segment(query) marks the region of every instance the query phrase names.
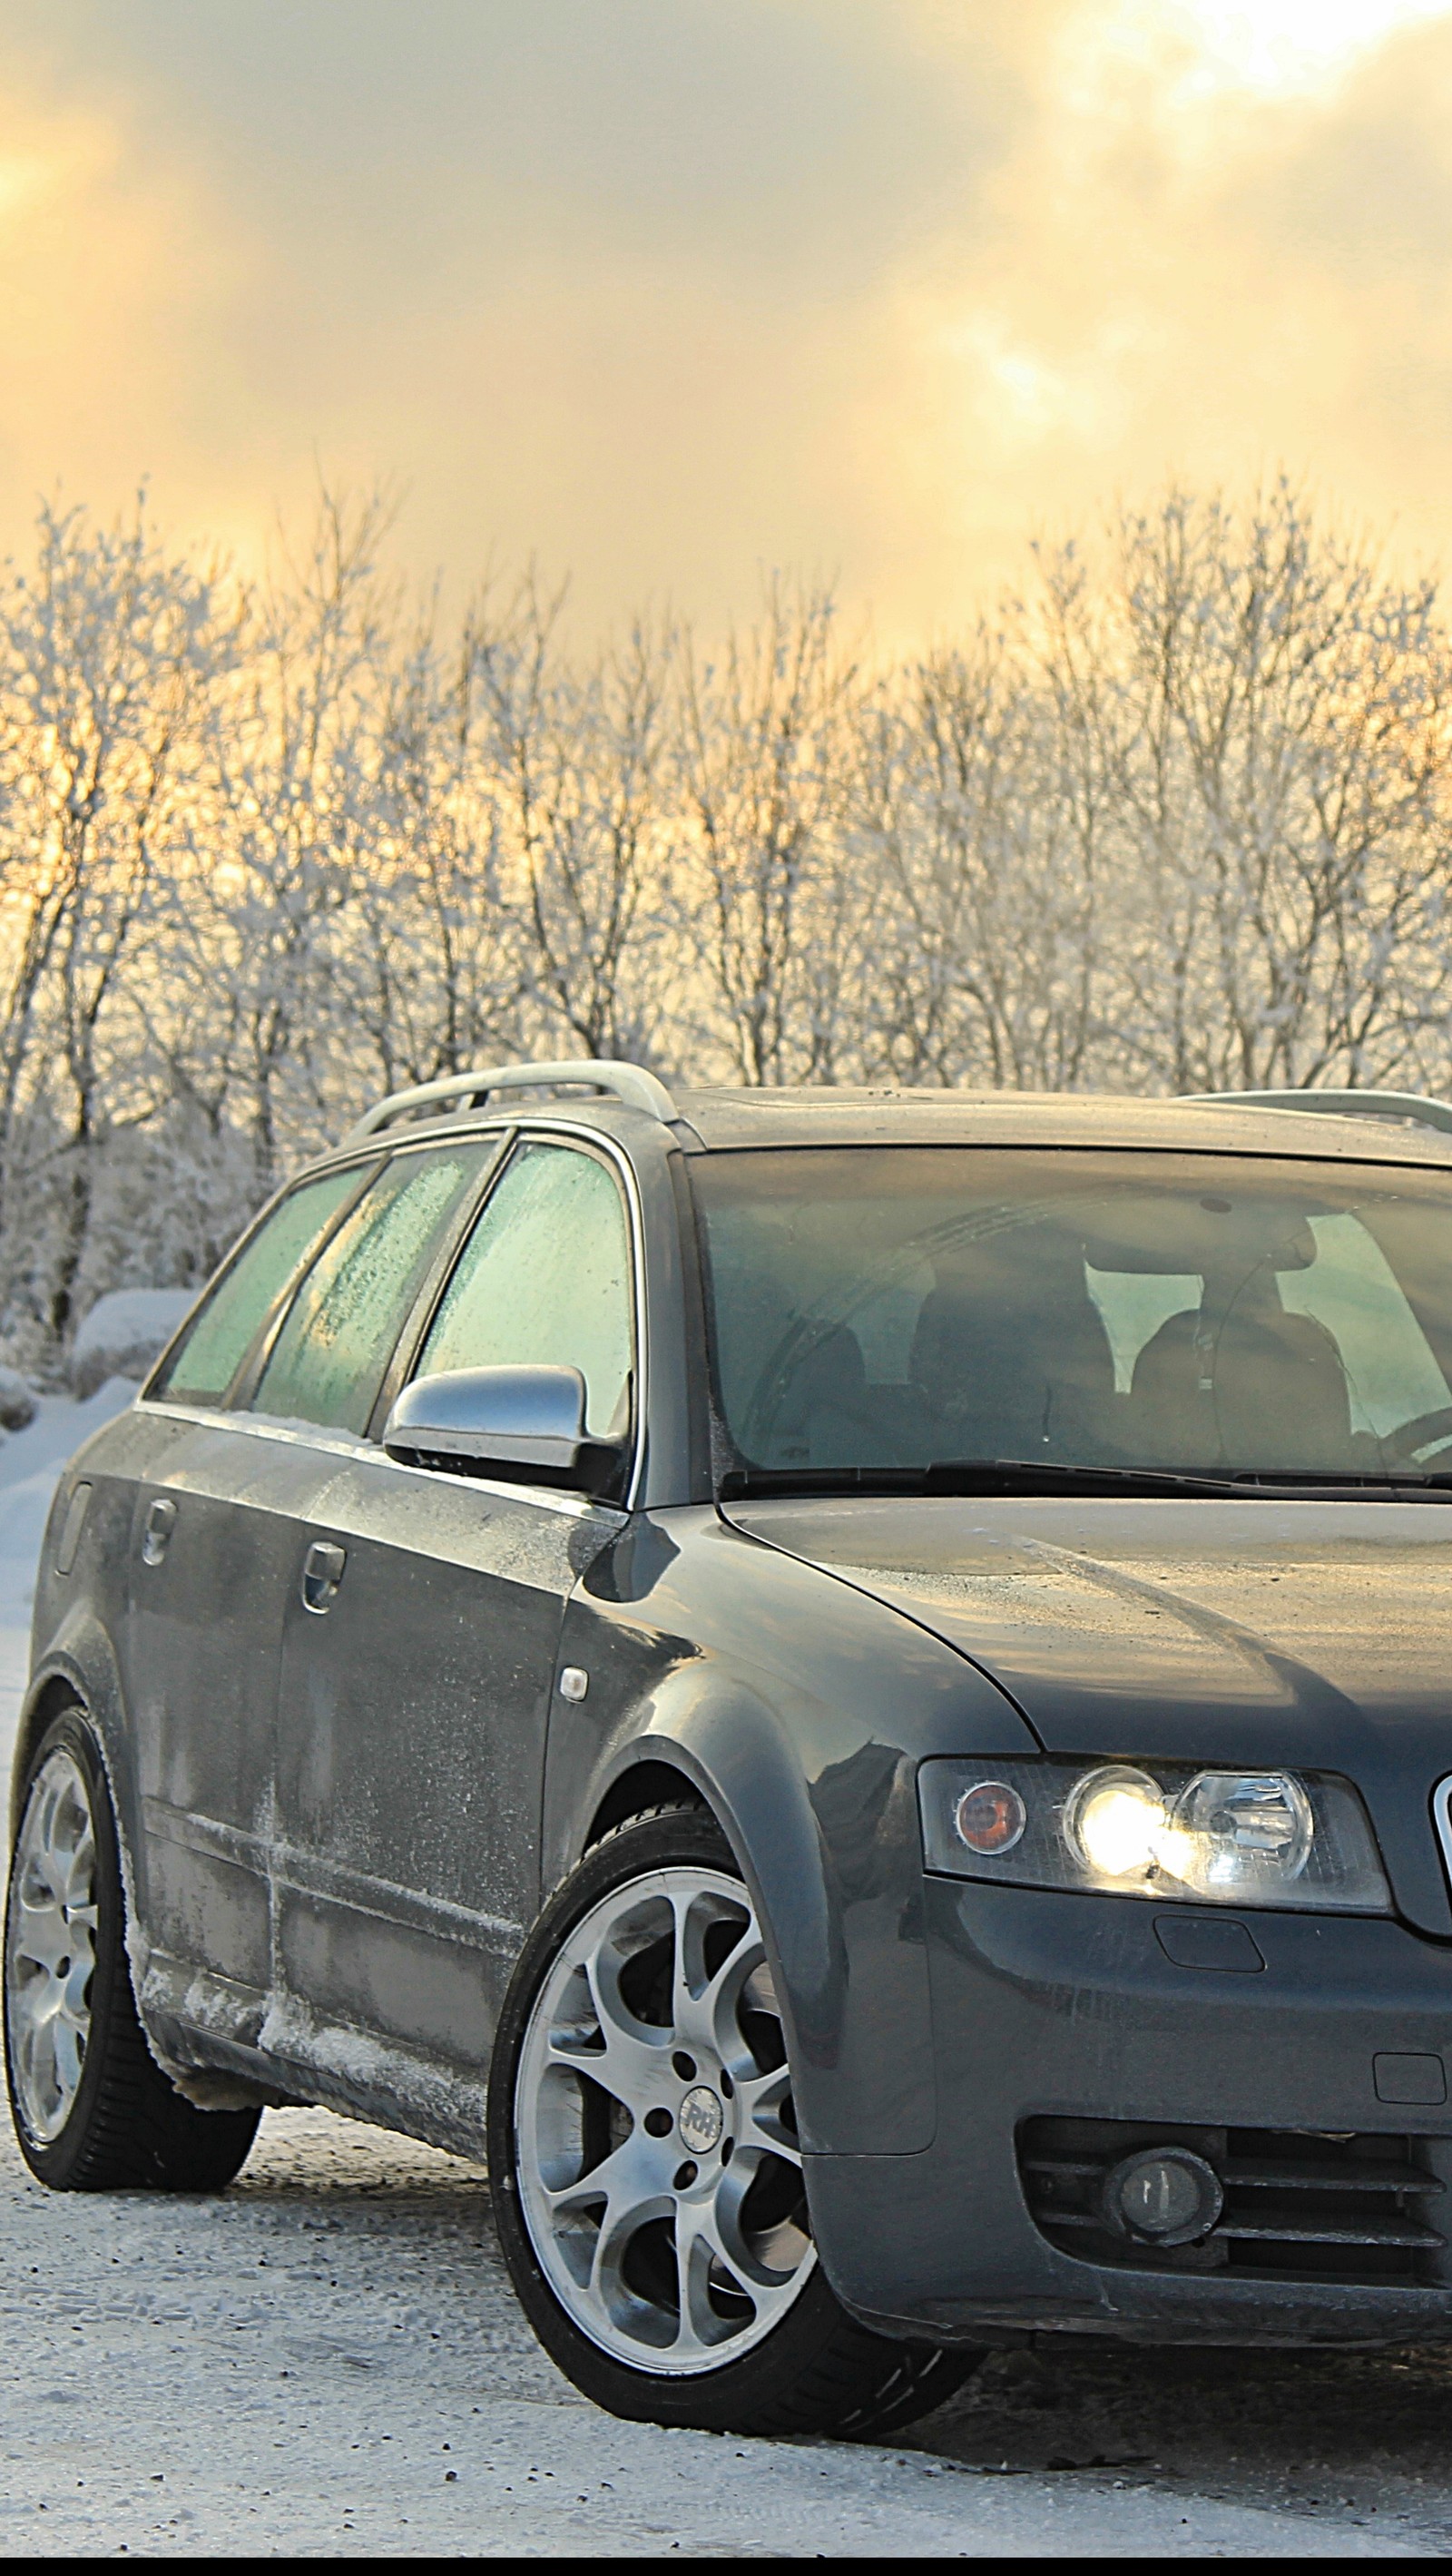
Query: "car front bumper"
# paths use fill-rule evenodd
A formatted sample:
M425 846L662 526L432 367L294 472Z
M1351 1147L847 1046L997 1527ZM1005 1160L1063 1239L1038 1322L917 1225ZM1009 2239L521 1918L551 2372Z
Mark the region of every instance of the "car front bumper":
M1452 2016L1452 1950L1383 1919L1250 1911L1235 1918L1248 1936L1236 1967L1179 1965L1166 1952L1192 1911L1137 1899L1041 1893L935 1878L924 1881L938 2109L932 2146L910 2155L808 2154L806 2164L814 2227L826 2273L845 2304L880 2330L946 2341L991 2331L1079 2330L1141 2340L1371 2343L1452 2338ZM1223 2173L1290 2178L1254 2206L1293 2213L1250 2244L1225 2240L1167 2256L1045 2215L1034 2142L1097 2139L1085 2165L1161 2139L1197 2148ZM1417 2188L1377 2195L1369 2176L1413 2172ZM1265 2242L1303 2227L1318 2242Z

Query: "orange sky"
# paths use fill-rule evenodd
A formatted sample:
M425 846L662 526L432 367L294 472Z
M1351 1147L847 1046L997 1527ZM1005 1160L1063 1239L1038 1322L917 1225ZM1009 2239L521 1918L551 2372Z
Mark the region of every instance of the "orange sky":
M298 507L316 470L407 490L396 544L410 570L465 586L490 556L573 571L577 618L592 625L664 595L708 620L750 604L762 564L833 570L890 641L912 641L955 624L1014 573L1029 533L1060 530L1176 476L1240 486L1282 463L1411 563L1452 557L1452 6L1421 0L767 0L125 0L0 1L0 545L20 544L37 494L57 487L110 512L144 474L169 525L256 552L276 504Z

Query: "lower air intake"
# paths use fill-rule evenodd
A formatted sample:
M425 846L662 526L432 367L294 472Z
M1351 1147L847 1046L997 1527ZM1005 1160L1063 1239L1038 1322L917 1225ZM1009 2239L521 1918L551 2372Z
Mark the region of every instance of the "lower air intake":
M1444 2185L1430 2169L1426 2140L1385 2134L1342 2136L1046 2118L1026 2122L1018 2138L1019 2171L1028 2207L1040 2231L1060 2250L1091 2263L1164 2271L1365 2284L1440 2280L1445 2239L1432 2223ZM1212 2171L1220 2190L1205 2195L1206 2228L1193 2242L1155 2242L1138 2233L1118 2197L1126 2164L1157 2148L1181 2151Z

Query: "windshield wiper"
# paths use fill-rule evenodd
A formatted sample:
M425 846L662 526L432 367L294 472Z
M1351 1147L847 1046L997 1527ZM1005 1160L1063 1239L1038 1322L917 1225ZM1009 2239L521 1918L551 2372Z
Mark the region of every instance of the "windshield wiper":
M747 1467L730 1471L720 1480L721 1501L782 1497L1005 1496L1065 1495L1094 1496L1178 1494L1236 1499L1357 1499L1380 1495L1392 1500L1452 1501L1452 1475L1398 1479L1387 1475L1257 1470L1220 1476L1112 1465L1085 1465L1047 1460L971 1459L938 1461L925 1468Z
M1086 1466L1052 1461L970 1460L937 1462L917 1469L832 1467L746 1468L730 1471L720 1481L721 1500L794 1496L944 1496L1061 1494L1185 1493L1241 1498L1249 1489L1239 1482L1176 1472L1111 1466Z
M1188 1472L1058 1462L996 1459L934 1462L925 1472L923 1491L928 1494L1022 1494L1066 1492L1085 1495L1126 1493L1184 1493L1235 1496L1244 1491L1238 1481Z

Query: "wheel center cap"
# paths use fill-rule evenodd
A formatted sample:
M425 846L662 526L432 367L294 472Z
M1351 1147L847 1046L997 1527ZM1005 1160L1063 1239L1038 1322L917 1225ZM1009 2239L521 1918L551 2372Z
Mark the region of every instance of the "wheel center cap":
M694 2153L703 2154L712 2150L720 2139L724 2125L724 2113L719 2098L709 2086L700 2083L684 2094L678 2116L678 2126L682 2140Z

